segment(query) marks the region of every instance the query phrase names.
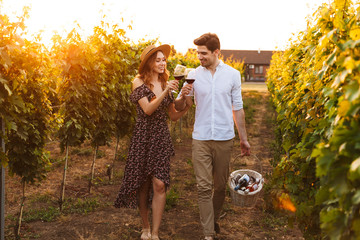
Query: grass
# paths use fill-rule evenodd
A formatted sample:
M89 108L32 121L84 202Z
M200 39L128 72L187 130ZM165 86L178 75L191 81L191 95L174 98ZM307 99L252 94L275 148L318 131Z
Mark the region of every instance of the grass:
M290 228L294 225L290 223L288 218L284 213L278 212L274 212L272 213L264 213L264 217L257 220L250 221L249 223L250 225L257 226L262 229L274 229L272 230L277 231L281 230L285 236L289 232ZM268 238L273 239L274 239L274 235L271 230L266 233L266 234Z
M75 213L80 214L87 214L96 210L102 205L99 200L95 197L89 198L67 198L64 203L62 213L60 210L57 201L53 199L49 193L41 195L30 196L28 201L25 202L24 210L22 218L22 222L21 239L35 239L40 238L40 235L35 233L28 229L24 223L27 223L35 221L50 222L56 221L63 216L70 215ZM5 239L14 239L14 233L13 229L15 228L18 218L18 214L10 214L6 216L6 220L12 222L6 226L5 233Z
M243 91L253 91L266 92L268 91L266 83L255 83L247 82L243 82L241 86Z
M91 156L93 154L93 150L88 148L82 149L84 148L75 147L71 149L70 153L71 155L86 156Z
M91 148L85 148L75 147L71 149L70 153L71 155L86 156L92 156L94 152L95 151ZM97 156L95 157L100 158L105 157L105 152L99 149L97 152Z
M41 221L48 222L55 221L60 215L65 214L71 214L75 213L84 214L94 211L100 206L100 204L97 198L84 198L86 199L78 198L67 198L64 203L62 212L60 212L57 201L55 201L48 195L41 195L37 198L30 200L28 206L25 201L25 206L23 216L23 222ZM12 220L16 220L17 216L12 215L8 215L6 219Z
M116 156L116 161L125 162L127 158L127 153L124 153L118 152Z
M254 122L254 116L256 111L254 107L255 106L261 103L262 94L258 92L254 91L252 91L245 94L244 93L243 99L244 109L246 118L245 119L247 124L250 124Z
M166 195L166 200L165 211L167 211L175 207L176 207L178 201L180 197L180 193L179 193L177 185L174 184L170 189Z
M123 231L121 231L121 235L120 235L119 239L129 240L136 239L137 236L138 238L139 233L136 226L134 226L130 224L131 225L126 225L126 228L123 229Z
M50 222L55 220L61 215L60 211L58 207L50 206L46 208L35 209L31 208L28 210L27 211L25 210L23 217L23 221L26 222L38 221L39 220L45 222Z
M49 193L45 193L47 194L37 195L30 197L30 203L50 203L52 198L51 194Z
M67 198L64 204L64 208L63 213L66 214L76 213L85 214L95 211L100 205L100 203L98 199L96 198L87 198L83 199L79 198Z

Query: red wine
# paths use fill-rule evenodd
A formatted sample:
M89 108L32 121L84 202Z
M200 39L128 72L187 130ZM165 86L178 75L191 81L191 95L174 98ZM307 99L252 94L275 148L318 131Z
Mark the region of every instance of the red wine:
M192 84L195 80L196 79L185 79L185 80L188 84Z
M174 77L176 80L180 80L185 76L183 75L174 75Z

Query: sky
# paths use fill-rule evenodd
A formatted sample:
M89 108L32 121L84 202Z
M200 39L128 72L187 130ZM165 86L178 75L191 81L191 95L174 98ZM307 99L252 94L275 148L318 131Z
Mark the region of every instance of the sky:
M173 45L177 51L185 53L188 48L194 48L193 40L204 33L210 32L215 33L220 37L221 49L250 50L284 50L289 43L289 39L301 31L306 30L307 20L322 3L329 3L330 0L237 0L183 0L179 1L171 0L0 0L2 4L0 11L13 18L20 15L23 6L30 6L29 18L26 23L30 34L37 33L42 30L44 42L49 42L54 31L64 35L78 24L82 30L85 36L91 34L94 26L100 25L102 16L106 15L105 20L111 24L118 24L127 31L126 36L136 43L141 39L153 39L158 38L160 43ZM129 24L132 28L128 29Z

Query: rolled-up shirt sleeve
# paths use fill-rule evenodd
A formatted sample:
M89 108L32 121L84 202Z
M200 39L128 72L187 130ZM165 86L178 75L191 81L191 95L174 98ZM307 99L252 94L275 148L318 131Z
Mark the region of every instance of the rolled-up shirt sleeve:
M240 72L236 72L239 74L234 74L233 77L233 86L231 92L232 104L232 108L234 112L243 108L243 103L241 91L241 77Z

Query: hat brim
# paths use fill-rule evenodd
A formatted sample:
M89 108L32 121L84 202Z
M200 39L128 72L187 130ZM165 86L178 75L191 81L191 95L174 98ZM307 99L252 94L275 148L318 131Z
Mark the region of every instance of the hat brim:
M141 62L139 68L139 72L142 72L143 68L144 68L145 64L149 58L151 56L158 51L161 51L167 59L169 57L171 50L171 49L170 45L166 44L164 44L152 49L146 54L144 58Z

